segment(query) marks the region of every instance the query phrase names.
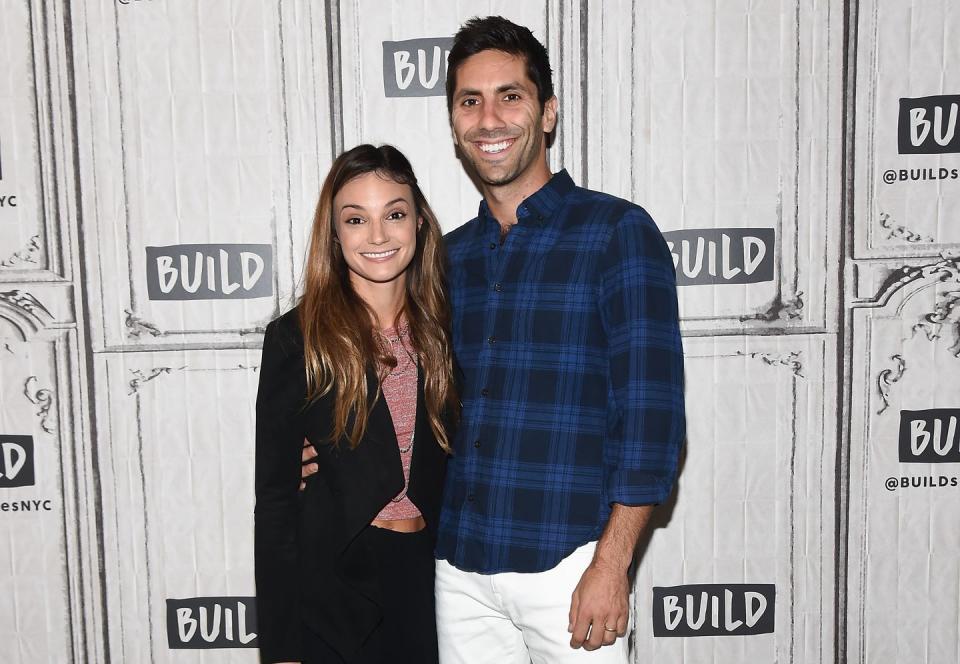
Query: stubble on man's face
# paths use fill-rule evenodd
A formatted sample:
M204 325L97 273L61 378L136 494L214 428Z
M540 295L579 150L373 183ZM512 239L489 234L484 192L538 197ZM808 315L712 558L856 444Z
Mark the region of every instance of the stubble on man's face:
M545 171L545 132L552 130L555 119L554 106L549 107L546 113L541 108L535 84L527 76L525 58L495 50L487 50L474 55L463 61L458 69L451 116L454 137L462 157L481 182L489 187L505 187L532 172Z

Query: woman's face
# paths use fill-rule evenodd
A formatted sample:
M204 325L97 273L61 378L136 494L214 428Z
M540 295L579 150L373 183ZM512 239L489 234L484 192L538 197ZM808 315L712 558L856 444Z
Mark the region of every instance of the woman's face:
M341 246L354 290L362 297L372 289L404 287L406 270L415 254L417 230L422 222L417 216L411 188L371 171L348 181L335 196L333 203L334 229Z

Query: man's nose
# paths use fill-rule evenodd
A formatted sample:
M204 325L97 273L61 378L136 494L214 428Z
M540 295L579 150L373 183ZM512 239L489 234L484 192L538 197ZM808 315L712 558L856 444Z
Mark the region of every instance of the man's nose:
M480 127L486 130L494 130L502 128L505 124L501 115L499 105L495 102L486 102L481 105Z

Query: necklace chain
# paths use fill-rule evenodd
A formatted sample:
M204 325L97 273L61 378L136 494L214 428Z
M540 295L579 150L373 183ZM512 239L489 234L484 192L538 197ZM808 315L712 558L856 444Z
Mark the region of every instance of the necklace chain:
M383 330L378 330L380 339L388 345L391 354L397 361L397 365L393 368L388 370L386 378L397 379L407 374L412 368L416 370L417 364L416 353L409 350L409 324L405 321L396 326L395 335L391 336L386 335ZM400 455L410 454L414 444L415 432L415 426L411 431L408 445L398 447ZM391 502L398 503L406 497L410 478L406 478L403 490L396 497L391 498ZM407 362L401 363L401 358L405 358Z

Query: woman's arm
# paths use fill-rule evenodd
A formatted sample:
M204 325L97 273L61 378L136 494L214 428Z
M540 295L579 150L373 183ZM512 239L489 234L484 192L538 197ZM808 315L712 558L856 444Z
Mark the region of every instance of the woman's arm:
M260 651L264 662L301 661L300 576L298 572L298 491L302 434L295 425L295 414L304 394L296 395L298 382L297 364L302 365L302 358L289 343L284 343L282 331L274 321L267 328L264 338L256 409L255 530L255 574L257 590L257 618Z

